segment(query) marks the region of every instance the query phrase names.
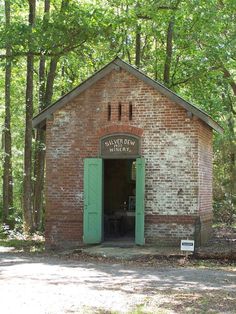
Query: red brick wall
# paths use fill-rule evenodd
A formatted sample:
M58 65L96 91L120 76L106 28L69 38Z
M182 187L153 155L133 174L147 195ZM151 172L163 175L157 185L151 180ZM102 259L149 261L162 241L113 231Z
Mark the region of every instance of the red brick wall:
M83 192L83 159L87 157L99 157L99 140L103 135L119 132L130 133L141 137L141 154L146 158L146 189L145 210L146 214L145 235L147 242L161 243L168 242L176 243L184 236L195 237L194 221L199 215L199 196L204 189L203 185L198 178L198 169L203 163L198 155L204 147L197 144L200 139L199 122L196 118L189 118L186 110L166 98L151 87L124 71L118 71L114 70L65 106L54 113L53 120L47 121L46 188L47 211L46 216L46 239L48 247L73 246L82 242ZM132 121L129 120L129 105L132 101L133 111ZM119 101L122 106L122 115L120 121L118 110ZM111 120L108 122L108 102L111 106ZM201 218L206 207L201 205ZM203 132L206 126L202 124Z

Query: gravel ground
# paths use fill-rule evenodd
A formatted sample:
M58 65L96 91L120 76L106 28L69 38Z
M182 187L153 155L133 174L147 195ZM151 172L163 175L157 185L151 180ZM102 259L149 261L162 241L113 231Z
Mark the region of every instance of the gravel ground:
M215 297L217 295L227 295L231 302L228 311L225 307L223 313L235 313L236 303L234 298L236 289L236 269L224 270L188 267L143 267L135 265L127 265L116 263L108 263L104 264L95 262L72 261L50 256L42 255L37 256L7 252L1 252L0 257L0 281L1 313L51 313L135 313L188 313L186 303L183 311L180 295L189 296L193 300L208 293ZM176 305L170 307L170 302ZM222 313L218 310L213 313ZM193 313L201 313L197 311Z

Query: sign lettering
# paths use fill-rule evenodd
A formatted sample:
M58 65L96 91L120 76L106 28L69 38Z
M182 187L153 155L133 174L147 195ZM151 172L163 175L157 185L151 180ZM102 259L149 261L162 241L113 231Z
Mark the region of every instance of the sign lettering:
M112 135L101 139L101 146L100 148L101 156L110 158L115 157L123 157L128 156L137 157L139 156L139 152L140 146L139 139L133 136L129 135L122 134L120 135Z
M181 240L181 250L184 251L189 251L193 252L194 250L194 240Z

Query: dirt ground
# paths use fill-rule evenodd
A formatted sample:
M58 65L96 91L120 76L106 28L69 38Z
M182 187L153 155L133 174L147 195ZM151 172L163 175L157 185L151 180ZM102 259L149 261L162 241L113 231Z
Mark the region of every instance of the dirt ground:
M69 313L180 313L236 313L236 264L207 264L199 263L195 265L189 264L159 262L154 266L150 266L146 263L122 263L111 261L104 263L98 260L72 260L64 257L41 254L31 254L7 252L7 248L2 248L0 255L0 281L1 313L46 313L50 314Z

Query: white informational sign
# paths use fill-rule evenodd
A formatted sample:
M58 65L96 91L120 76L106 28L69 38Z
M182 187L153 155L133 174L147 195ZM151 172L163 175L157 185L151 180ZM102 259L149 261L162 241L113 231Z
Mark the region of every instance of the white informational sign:
M181 240L181 251L189 251L193 252L194 250L194 240Z

